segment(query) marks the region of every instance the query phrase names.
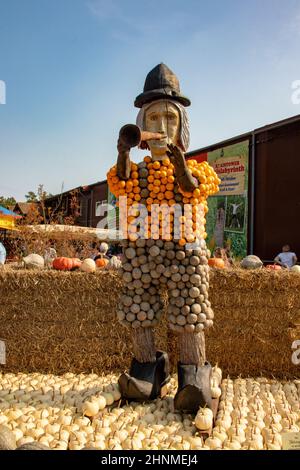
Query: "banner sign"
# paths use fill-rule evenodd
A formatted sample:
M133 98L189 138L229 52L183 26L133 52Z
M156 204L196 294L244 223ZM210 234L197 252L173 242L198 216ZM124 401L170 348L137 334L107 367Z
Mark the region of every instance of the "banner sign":
M283 433L282 436L282 446L283 450L300 450L300 432L292 432L290 433Z
M15 222L14 218L5 216L0 214L0 228L7 229L7 230L11 230L15 228Z
M221 180L220 186L220 190L217 196L238 195L243 194L245 189L245 179L246 159L245 155L237 155L236 157L232 157L220 158L213 162L211 164Z
M206 231L208 235L206 242L213 255L214 251L217 247L225 248L230 256L237 260L244 258L247 254L247 224L248 202L248 173L249 151L249 139L241 142L191 157L199 162L206 161L213 167L221 180L219 193L208 198L208 203L209 211L206 217Z

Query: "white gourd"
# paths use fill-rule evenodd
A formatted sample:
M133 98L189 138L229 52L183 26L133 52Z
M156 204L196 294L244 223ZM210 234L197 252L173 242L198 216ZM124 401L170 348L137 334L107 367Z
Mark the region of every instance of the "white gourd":
M283 447L279 444L275 442L276 443L269 442L271 443L267 443L267 450L281 450L282 448Z
M113 404L114 402L114 397L112 393L108 393L102 392L102 396L103 396L106 402L106 405L109 406Z
M104 410L106 406L106 401L103 395L101 395L95 400L98 406L100 411Z
M90 417L95 416L99 413L99 407L98 402L94 401L92 402L85 402L82 407L82 410L83 414Z
M225 429L220 427L221 426L217 426L213 429L212 434L212 436L217 438L223 442L228 438L226 437L228 437Z
M212 398L218 398L220 397L222 392L221 391L220 387L212 387L211 390Z
M80 270L87 273L94 273L96 270L96 264L94 260L90 258L87 258L81 263Z
M188 439L191 445L191 450L198 450L202 448L203 444L202 438L197 436L192 436L188 438Z
M205 444L207 446L212 450L219 449L217 448L222 448L222 441L216 437L211 437L206 439Z
M223 445L225 446L223 448L227 450L240 450L241 448L242 447L240 442L234 439L229 439L231 440L226 440Z
M200 430L207 430L211 428L213 424L213 411L208 408L200 408L198 412L197 413L195 420L195 426Z
M222 378L222 371L217 365L212 368L212 375L218 377L219 379L219 383L221 382Z

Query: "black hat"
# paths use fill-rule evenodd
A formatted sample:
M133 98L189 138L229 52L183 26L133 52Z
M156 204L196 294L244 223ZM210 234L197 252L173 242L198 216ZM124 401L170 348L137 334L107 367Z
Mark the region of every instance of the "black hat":
M152 69L148 74L146 78L143 93L137 96L134 103L135 107L141 108L144 104L161 99L168 99L180 102L184 106L188 106L191 104L190 100L181 94L178 78L176 76L165 64L161 63Z

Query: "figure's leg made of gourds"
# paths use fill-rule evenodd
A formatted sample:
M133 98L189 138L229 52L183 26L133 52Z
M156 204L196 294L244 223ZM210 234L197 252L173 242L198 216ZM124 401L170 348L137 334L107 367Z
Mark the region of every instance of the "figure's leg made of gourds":
M157 300L156 289L151 289L152 295L140 287L132 289L131 282L130 285L126 284L123 291L117 315L120 322L131 330L131 335L134 357L141 362L155 362L156 358L155 338L153 328L152 321L155 317L154 312L152 308L153 304L149 303Z
M156 396L160 393L160 387L169 377L169 368L167 354L156 350L153 328L158 324L162 314L162 303L159 295L160 279L164 270L159 253L161 242L152 240L137 240L137 242L127 242L124 250L123 271L123 278L125 286L117 315L120 322L132 330L132 337L134 356L130 371L122 381L123 389L128 388L127 398L143 398L134 396L138 394L132 385L134 381L135 389L139 386L144 399ZM152 383L152 391L149 386L145 387L141 382ZM136 378L129 383L130 377Z
M211 406L210 385L210 378L211 366L206 362L204 329L213 324L213 312L208 298L209 276L209 270L207 262L207 249L203 240L198 248L190 249L185 249L174 243L170 247L169 257L173 258L170 266L163 275L168 278L167 285L169 292L168 318L170 328L178 334L179 352L180 360L178 364L178 379L179 383L178 392L175 398L175 406L179 409L188 409L193 412L201 405Z

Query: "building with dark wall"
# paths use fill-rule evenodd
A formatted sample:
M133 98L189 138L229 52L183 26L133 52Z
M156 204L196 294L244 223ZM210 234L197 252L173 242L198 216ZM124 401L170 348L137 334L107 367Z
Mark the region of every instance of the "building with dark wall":
M282 245L289 244L300 260L300 186L299 182L300 168L300 116L294 117L256 130L253 139L254 150L253 155L253 172L254 176L253 187L253 252L264 259L271 259L281 251Z
M96 227L106 214L102 212L101 216L101 207L107 203L107 195L108 187L106 181L101 181L88 186L81 187L78 194L80 208L79 206L79 210L80 214L77 220L78 225L89 227Z
M188 153L186 158L196 158L226 147L247 141L249 152L249 181L247 193L248 204L247 223L247 252L258 256L266 262L271 262L279 252L284 244L289 244L300 260L300 192L299 185L300 163L300 115L292 117L257 129L252 131L205 148L199 149Z
M96 227L106 214L101 211L101 206L107 203L107 198L108 188L106 180L105 181L99 182L86 186L81 186L46 199L45 204L48 214L49 221L54 221L58 223L66 223L69 217L72 222L79 226Z
M40 205L39 203L31 202L17 202L13 207L11 210L21 216L25 218L28 214L34 210L36 210L40 211Z

